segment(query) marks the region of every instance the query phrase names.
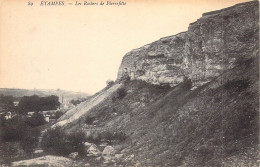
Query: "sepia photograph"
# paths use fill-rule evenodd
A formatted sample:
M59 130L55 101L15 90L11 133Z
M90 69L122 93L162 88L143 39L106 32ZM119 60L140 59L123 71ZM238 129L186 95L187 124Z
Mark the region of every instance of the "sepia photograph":
M260 167L259 85L259 0L86 0L66 0L62 1L30 0L0 0L0 167L7 167L256 167Z

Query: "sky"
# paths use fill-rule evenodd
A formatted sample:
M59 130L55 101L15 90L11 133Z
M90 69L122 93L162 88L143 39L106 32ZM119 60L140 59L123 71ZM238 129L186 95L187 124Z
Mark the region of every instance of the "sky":
M67 6L40 6L41 1L35 0L0 0L0 88L51 89L56 89L58 88L71 91L79 91L93 94L105 87L107 80L115 80L117 76L117 72L123 57L127 52L159 39L162 37L173 35L187 30L190 23L195 21L201 17L203 13L228 7L248 0L140 0L120 0L127 3L123 6L91 5L87 5L75 6L75 1L63 1ZM103 0L93 0L91 1L100 3ZM32 6L28 6L28 2L33 2Z

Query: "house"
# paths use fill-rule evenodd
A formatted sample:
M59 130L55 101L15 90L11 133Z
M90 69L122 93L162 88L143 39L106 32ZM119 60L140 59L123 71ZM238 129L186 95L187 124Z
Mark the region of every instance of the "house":
M48 114L44 115L44 119L46 122L50 122L50 115L46 115Z

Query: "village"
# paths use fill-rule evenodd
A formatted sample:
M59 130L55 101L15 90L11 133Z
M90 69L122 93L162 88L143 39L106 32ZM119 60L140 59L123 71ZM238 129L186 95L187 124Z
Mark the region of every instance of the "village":
M27 109L29 110L23 109L19 109L21 108L19 105L20 101L27 96L23 97L18 97L18 98L10 96L5 96L1 94L0 95L1 96L0 103L0 117L5 119L6 120L12 119L13 118L22 110L23 115L27 118L31 118L35 113L39 114L43 116L46 123L48 123L52 124L62 115L67 111L73 108L79 103L85 100L85 98L77 97L70 97L63 95L58 89L55 94L56 95L50 95L57 98L57 103L54 108L50 108L46 107L45 106L46 110L35 110ZM37 97L37 95L33 95L33 96ZM6 104L4 103L8 103L8 105ZM49 104L44 104L47 105Z

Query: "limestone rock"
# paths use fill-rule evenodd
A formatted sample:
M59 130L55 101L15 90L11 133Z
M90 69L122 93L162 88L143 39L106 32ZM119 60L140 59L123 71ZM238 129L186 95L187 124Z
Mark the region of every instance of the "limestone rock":
M78 156L78 152L72 152L74 153L70 153L68 157L72 159L76 159Z
M87 163L83 166L87 167L92 166L88 163Z
M89 147L93 144L92 143L86 142L83 144L87 147Z
M114 155L116 151L115 150L112 146L106 146L103 151L102 154L103 155Z
M115 158L120 159L123 157L123 154L115 154Z
M88 156L97 156L101 155L101 153L97 146L94 144L93 144L88 148L87 153L88 151Z
M37 154L43 153L43 150L35 150L34 153Z
M187 31L171 36L162 38L156 41L129 52L124 56L118 72L118 80L124 76L129 76L132 80L134 79L143 80L149 83L160 85L168 84L174 86L184 81L185 78L191 78L194 87L207 83L213 78L234 67L234 65L243 59L249 59L251 54L254 50L256 41L258 41L259 34L258 19L259 21L258 1L251 1L253 2L242 3L229 8L203 14L203 16L195 22L190 24Z

